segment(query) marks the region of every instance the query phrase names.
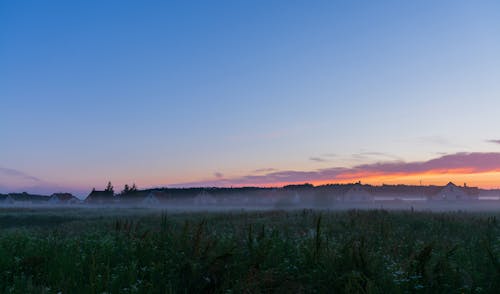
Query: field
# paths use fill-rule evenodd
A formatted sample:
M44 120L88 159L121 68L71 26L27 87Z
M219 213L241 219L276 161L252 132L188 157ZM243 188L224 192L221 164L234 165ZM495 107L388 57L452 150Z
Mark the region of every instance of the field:
M383 210L316 211L310 210L276 211L177 212L137 209L0 209L0 293L496 293L500 287L500 227L497 221L500 214L492 213L387 211Z

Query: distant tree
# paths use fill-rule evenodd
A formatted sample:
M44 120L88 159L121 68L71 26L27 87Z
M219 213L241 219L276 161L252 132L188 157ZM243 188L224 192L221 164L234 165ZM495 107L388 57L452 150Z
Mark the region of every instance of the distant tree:
M137 188L135 183L133 183L132 188L131 186L130 192L137 192Z
M126 194L130 192L130 188L128 184L125 184L124 187L123 192L122 190L121 194Z
M109 192L114 193L114 189L112 184L110 183L112 182L108 182L107 186L105 190L107 192Z
M282 188L288 189L293 188L313 188L315 187L311 184L309 183L305 183L303 184L297 184L287 185Z

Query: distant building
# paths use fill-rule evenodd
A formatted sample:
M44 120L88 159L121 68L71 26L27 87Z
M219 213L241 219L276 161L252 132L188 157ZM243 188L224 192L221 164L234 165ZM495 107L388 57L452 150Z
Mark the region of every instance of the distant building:
M86 203L91 204L109 204L114 202L114 196L113 191L105 191L107 190L102 191L92 190L92 191L87 197L85 200Z
M26 192L21 192L23 193L12 193L8 194L8 198L9 197L15 202L12 204L21 205L41 205L46 204L49 197L44 195L42 195L30 194Z
M428 187L405 185L384 185L380 186L370 186L366 189L373 195L375 201L426 201L428 197L426 196L429 194L434 195L439 189L432 187L426 186Z
M216 198L209 193L205 191L203 191L194 197L193 201L195 205L212 205L217 203L217 202Z
M492 190L480 190L478 194L478 199L485 200L500 200L500 190L496 189Z
M76 204L80 203L80 200L71 194L69 193L53 193L48 200L48 203L51 204L57 204L55 205L62 204Z
M355 202L360 201L372 201L373 199L373 195L359 183L356 183L351 186L349 190L347 190L343 196L343 200L348 202L353 201Z
M157 194L157 192L150 192L142 199L141 204L147 206L155 206L160 205L160 200Z
M291 200L292 204L297 205L301 203L301 199L302 199L300 194L296 192L294 192L293 198Z
M434 199L437 200L466 200L471 199L471 198L467 192L467 188L465 187L460 187L451 182L449 182L439 193L435 195Z
M16 202L10 195L6 195L2 198L4 199L0 199L0 203L4 205L11 205L16 203Z

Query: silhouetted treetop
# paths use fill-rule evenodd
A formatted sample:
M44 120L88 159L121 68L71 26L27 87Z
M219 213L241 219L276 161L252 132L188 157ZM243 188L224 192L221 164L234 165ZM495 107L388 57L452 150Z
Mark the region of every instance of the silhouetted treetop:
M106 187L105 191L108 192L114 193L114 189L112 183L109 181Z

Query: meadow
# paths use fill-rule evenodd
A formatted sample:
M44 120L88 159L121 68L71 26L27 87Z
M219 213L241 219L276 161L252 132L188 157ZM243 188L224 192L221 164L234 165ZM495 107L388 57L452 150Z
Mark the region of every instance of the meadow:
M0 293L497 293L500 288L500 213L488 212L435 212L364 210L330 211L309 210L271 211L177 212L162 210L130 209L34 209L2 208L0 212Z

